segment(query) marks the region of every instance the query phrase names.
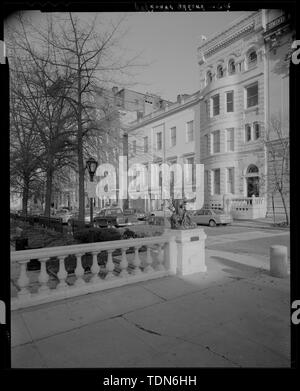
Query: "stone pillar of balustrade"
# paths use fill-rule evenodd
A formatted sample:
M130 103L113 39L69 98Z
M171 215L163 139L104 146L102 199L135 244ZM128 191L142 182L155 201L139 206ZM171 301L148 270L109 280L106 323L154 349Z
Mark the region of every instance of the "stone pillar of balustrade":
M177 257L177 265L176 269L178 275L182 276L200 272L206 272L207 268L205 262L205 240L207 236L202 228L192 228L194 229L178 230L174 229L169 231L170 234L175 236L176 247ZM175 248L171 247L172 251L174 257L174 249ZM172 265L173 270L175 265Z

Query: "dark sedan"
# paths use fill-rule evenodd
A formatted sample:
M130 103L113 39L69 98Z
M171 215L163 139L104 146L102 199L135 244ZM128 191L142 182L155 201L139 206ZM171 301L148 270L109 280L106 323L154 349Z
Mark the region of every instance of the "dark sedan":
M113 227L111 226L119 227L131 225L138 223L138 220L136 216L130 212L128 214L123 212L121 208L105 208L100 211L94 219L95 226L104 227Z

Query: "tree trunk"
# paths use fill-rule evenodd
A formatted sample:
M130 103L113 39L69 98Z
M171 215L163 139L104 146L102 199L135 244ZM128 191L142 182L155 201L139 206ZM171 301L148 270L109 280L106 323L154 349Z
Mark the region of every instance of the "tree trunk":
M22 214L25 216L27 216L28 203L29 195L29 180L26 176L24 179L24 181L22 195Z
M272 206L273 218L273 222L275 226L275 214L274 199L274 195L273 192L271 198L272 196Z
M289 225L289 217L286 204L285 197L282 191L280 189L279 191L282 201L284 208L286 220L287 225Z
M77 115L78 131L77 139L78 143L77 147L78 149L78 161L79 183L79 218L78 216L80 222L84 223L85 203L84 182L84 178L85 170L83 158L83 151L82 128L82 118L81 95L81 75L79 70L78 75L78 86L77 84L78 92L78 111Z
M52 189L52 185L53 173L51 169L49 168L48 167L46 174L46 188L45 203L45 207L44 214L46 217L50 217L51 211L51 203Z

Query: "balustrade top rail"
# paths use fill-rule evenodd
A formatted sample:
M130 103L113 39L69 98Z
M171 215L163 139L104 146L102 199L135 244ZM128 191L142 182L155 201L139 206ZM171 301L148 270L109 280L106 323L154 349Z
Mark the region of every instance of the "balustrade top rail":
M18 262L27 261L30 259L42 259L54 257L65 256L76 254L81 254L111 250L124 248L137 247L141 247L145 245L158 244L164 243L171 239L168 234L164 234L164 235L152 237L144 238L126 239L114 241L98 242L65 246L50 247L39 249L23 250L11 253L11 262Z

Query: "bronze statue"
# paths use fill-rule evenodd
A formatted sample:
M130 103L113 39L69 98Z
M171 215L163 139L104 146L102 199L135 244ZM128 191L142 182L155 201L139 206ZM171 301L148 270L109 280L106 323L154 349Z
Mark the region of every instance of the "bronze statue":
M189 229L196 228L197 224L191 220L191 219L186 209L186 200L182 200L176 199L171 201L172 205L173 213L170 219L171 227L171 229Z

